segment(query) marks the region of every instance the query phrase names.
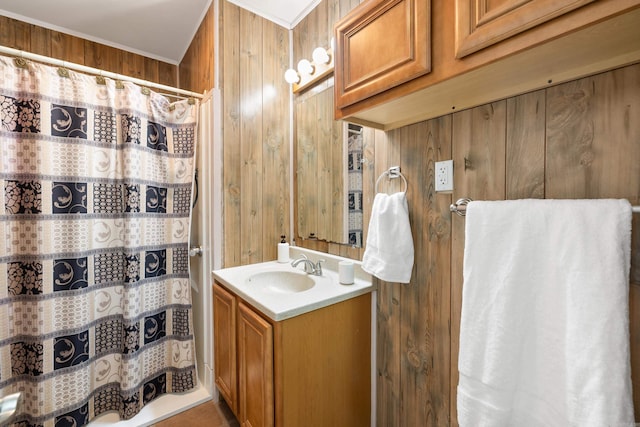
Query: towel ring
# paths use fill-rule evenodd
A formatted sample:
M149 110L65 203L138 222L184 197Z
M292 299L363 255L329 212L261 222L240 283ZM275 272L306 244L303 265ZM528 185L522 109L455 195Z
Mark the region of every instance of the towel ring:
M404 188L403 192L407 192L408 186L405 176L400 172L400 166L390 167L387 171L385 171L377 178L375 186L376 194L379 192L378 187L380 180L386 175L390 180L394 178L401 177L404 184Z

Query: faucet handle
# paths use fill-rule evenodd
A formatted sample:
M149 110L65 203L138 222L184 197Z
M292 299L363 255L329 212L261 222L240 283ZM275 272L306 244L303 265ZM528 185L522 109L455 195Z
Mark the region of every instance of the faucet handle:
M316 264L315 266L315 270L317 275L322 275L322 268L321 264L326 261L324 260L326 259L319 259Z

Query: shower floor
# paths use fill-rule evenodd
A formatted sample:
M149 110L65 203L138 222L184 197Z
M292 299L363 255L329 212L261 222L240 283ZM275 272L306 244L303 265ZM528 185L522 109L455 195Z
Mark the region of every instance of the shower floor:
M193 408L204 403L212 403L211 396L203 385L199 385L197 389L189 393L181 394L168 394L158 398L144 407L136 416L129 420L124 421L120 421L117 413L107 413L93 420L87 427L133 427L154 426L162 422L157 420L163 420L173 416L181 414L187 408ZM183 423L181 427L189 425Z
M239 424L227 404L222 400L217 403L211 401L201 404L193 408L152 425L152 427L180 427L202 425L206 425L209 427L239 427Z

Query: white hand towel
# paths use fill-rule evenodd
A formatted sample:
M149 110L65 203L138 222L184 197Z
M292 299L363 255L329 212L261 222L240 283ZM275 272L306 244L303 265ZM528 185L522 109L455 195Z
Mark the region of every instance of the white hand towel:
M414 259L414 249L408 213L408 205L404 191L389 195L380 192L375 196L369 225L366 245L362 263L362 269L380 279L388 282L409 283L412 271Z
M495 202L472 202L467 206L463 297L460 335L458 401L458 419L461 427L496 426L559 426L631 426L634 419L630 370L628 301L630 256L631 207L626 200L520 200Z

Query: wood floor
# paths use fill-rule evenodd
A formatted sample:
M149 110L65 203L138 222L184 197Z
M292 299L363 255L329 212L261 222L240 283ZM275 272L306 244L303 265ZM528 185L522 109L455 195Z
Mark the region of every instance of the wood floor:
M230 409L222 399L219 403L215 403L212 401L207 402L167 419L153 425L152 427L184 427L195 426L220 427L239 427L239 424Z

